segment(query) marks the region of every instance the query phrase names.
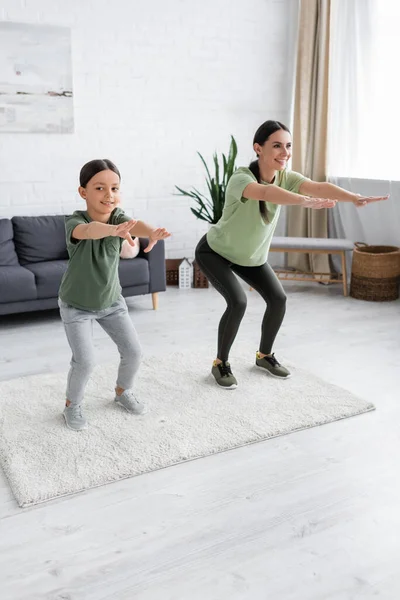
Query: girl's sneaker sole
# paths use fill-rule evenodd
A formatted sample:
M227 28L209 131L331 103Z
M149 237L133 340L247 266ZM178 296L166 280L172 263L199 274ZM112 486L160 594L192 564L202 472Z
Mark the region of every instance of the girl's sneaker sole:
M148 410L145 406L141 412L135 412L129 409L122 403L117 400L114 400L115 404L119 406L125 410L127 412L136 416L143 416L141 415L147 414Z
M84 431L88 429L88 424L86 423L87 424L83 427L79 429L74 428L69 425L66 416L64 412L62 413L65 421L66 426L69 430L77 432Z

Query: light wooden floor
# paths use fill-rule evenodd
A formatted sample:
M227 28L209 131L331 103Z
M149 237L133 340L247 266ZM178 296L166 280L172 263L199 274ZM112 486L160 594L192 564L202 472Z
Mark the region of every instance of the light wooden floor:
M342 297L340 287L327 287L309 284L288 284L288 313L276 344L277 354L374 402L379 410L368 414L169 468L29 509L18 509L5 480L0 474L0 598L4 600L366 600L374 598L396 600L400 599L400 486L399 469L400 433L400 302L384 304L365 303ZM146 353L161 354L177 348L194 349L198 340L210 343L210 362L214 352L216 326L224 304L214 290L170 291L160 297L160 311L152 312L150 297L130 299L130 310ZM56 311L0 319L0 380L47 371L66 371L70 353ZM256 351L263 303L254 292L248 294L249 305L237 342L253 341ZM116 359L116 350L100 328L95 329L95 343L100 362ZM242 358L251 362L253 355Z

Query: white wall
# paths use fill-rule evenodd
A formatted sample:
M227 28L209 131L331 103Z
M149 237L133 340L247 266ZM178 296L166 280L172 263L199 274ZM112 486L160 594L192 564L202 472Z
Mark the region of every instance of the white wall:
M157 225L169 228L173 235L167 246L167 255L171 257L191 256L198 239L207 228L190 213L188 200L173 196L174 185L203 187L203 170L195 152L199 150L209 160L214 150L227 152L231 133L236 137L239 147L239 164L247 164L253 158L252 137L259 124L269 118L290 122L294 53L294 34L298 0L147 0L0 0L0 20L70 26L72 30L72 53L75 125L75 134L22 134L0 133L0 216L67 213L84 206L77 193L79 168L90 159L107 157L116 162L122 173L125 208L135 216Z

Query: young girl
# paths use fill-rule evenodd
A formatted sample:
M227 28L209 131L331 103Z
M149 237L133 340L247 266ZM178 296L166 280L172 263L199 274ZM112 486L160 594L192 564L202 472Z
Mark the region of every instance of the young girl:
M95 319L116 344L121 357L116 384L114 401L135 415L144 411L144 404L136 398L132 390L134 378L139 367L141 351L136 332L128 313L126 302L122 295L118 274L119 257L123 241L127 240L130 245L134 244L132 236L149 238L149 244L144 251L149 252L157 242L171 236L165 229L155 229L143 222L131 219L118 206L120 202L120 172L110 160L92 160L81 168L79 193L86 202L87 210L74 212L72 216L66 217L66 234L69 259L68 268L62 280L59 292L59 308L72 354L71 365L67 380L66 405L63 414L68 428L78 431L87 428L87 422L80 410L85 388L94 365L94 353L92 341L92 324Z
M289 371L279 363L272 351L273 344L282 322L285 312L286 296L279 280L267 262L268 252L279 215L281 205L297 205L317 209L334 207L337 201L352 202L357 206L363 206L374 201L383 200L388 197L363 197L346 191L330 183L317 183L296 172L287 170L287 163L291 156L292 141L288 128L280 122L268 120L261 125L254 136L253 146L258 158L247 168L240 168L235 171L228 183L224 208L220 221L211 227L207 235L200 240L196 249L196 259L201 269L228 303L219 325L217 357L212 366L212 373L218 385L225 389L233 389L238 385L228 361L229 353L245 311L247 301L245 292L234 274L238 275L261 295L268 305L263 319L261 340L255 363L272 376L287 379L290 375Z

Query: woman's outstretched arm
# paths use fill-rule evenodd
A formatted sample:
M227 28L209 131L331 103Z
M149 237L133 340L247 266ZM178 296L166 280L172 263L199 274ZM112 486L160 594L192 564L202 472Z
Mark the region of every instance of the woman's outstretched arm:
M340 187L328 182L317 182L310 180L306 180L300 185L299 192L302 194L313 197L334 199L340 202L351 202L357 206L361 207L371 203L386 200L390 196L364 196L350 192Z

